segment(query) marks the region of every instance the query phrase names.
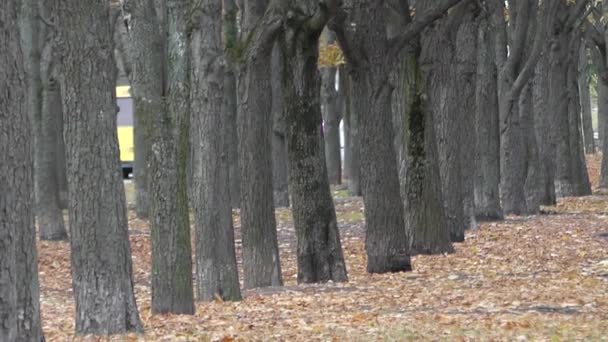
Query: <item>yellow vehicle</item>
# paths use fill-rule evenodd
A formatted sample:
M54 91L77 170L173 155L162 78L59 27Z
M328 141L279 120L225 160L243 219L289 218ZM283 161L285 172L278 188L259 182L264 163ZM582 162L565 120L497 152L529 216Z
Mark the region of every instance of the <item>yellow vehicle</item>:
M133 175L134 153L133 126L133 118L134 114L133 105L133 100L129 92L130 88L129 86L118 86L116 89L116 93L117 103L119 110L117 117L117 131L120 150L120 157L124 178L129 178Z

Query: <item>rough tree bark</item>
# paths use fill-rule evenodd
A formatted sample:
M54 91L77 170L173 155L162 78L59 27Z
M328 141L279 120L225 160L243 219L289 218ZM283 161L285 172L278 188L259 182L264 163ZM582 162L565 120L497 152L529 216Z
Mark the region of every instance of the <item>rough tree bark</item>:
M473 187L472 169L464 164L474 164L474 155L468 152L473 149L472 142L465 138L465 129L472 126L472 118L475 112L475 92L476 35L474 13L476 8L468 8L476 4L462 3L450 15L439 21L423 32L421 41L422 51L420 59L429 98L429 104L435 118L442 188L451 241L464 241L464 232L471 225L475 226L472 203ZM474 134L467 134L474 139Z
M52 79L52 40L53 30L48 30L39 18L40 11L50 9L48 5L40 4L35 0L22 1L22 13L20 24L22 33L21 37L27 75L29 110L33 119L35 196L36 200L36 218L39 229L40 238L44 240L62 240L67 239L67 234L63 220L60 191L60 177L57 163L61 160L58 155L59 140L63 141L61 121L61 99L57 92L57 87ZM42 13L46 17L52 17L47 13Z
M240 208L240 182L238 154L237 110L237 87L234 63L234 48L237 41L237 34L238 30L237 23L237 17L238 9L234 0L223 0L223 42L226 65L224 76L224 104L223 111L227 119L226 123L230 140L227 148L229 168L229 184L230 200L232 208Z
M359 115L358 122L365 125L365 129L360 131L361 174L366 223L366 251L368 259L367 272L374 273L405 271L410 270L409 244L407 240L400 192L392 122L391 104L392 88L389 84L389 74L404 46L429 24L441 16L459 0L443 1L427 11L419 12L414 19L389 40L386 27L377 23L386 23L389 12L389 4L385 2L352 1L349 22L355 25L344 26L346 17L341 14L331 27L334 31L347 60L353 83L352 97ZM407 3L404 8L410 8Z
M585 153L590 154L595 153L596 149L592 121L591 103L590 84L591 73L590 66L590 58L587 46L584 42L579 53L578 76L579 91L581 104L581 114L582 120L583 138Z
M538 207L526 204L525 185L527 173L526 149L520 113L519 102L521 94L531 77L537 62L543 49L547 33L552 25L558 2L538 4L534 1L523 1L509 9L511 21L509 28L510 37L507 37L507 28L504 16L504 2L496 0L492 3L493 19L497 29L497 45L496 57L498 72L499 107L501 146L501 199L504 213L518 215L538 211ZM509 52L507 55L507 40L509 40ZM526 48L530 43L532 48Z
M0 3L0 52L0 88L5 90L0 93L0 190L0 268L0 335L0 341L44 341L41 325L35 227L34 222L34 192L32 146L32 120L28 103L29 92L23 60L29 56L23 56L18 21L21 1L8 0Z
M325 146L325 162L329 179L329 184L334 185L341 184L342 178L342 167L340 137L340 128L341 114L339 108L339 94L336 88L336 77L338 68L334 66L325 66L321 68L321 104L323 119L323 129L322 134ZM327 44L335 44L335 39L331 31L327 31L329 36L327 40Z
M217 296L225 300L241 300L234 243L234 234L229 187L229 160L226 153L233 139L230 135L228 117L223 113L224 96L223 92L225 63L222 41L222 3L214 0L203 0L193 9L195 14L191 36L193 61L191 73L192 81L191 97L192 117L194 121L200 145L193 147L194 153L199 155L201 169L195 169L193 173L195 200L196 236L197 292L199 300L213 301Z
M272 61L271 79L272 93L272 147L273 181L274 201L275 207L289 207L290 203L289 197L288 154L286 136L287 132L285 112L285 107L282 80L282 55L278 45L273 46Z
M322 133L321 92L321 81L317 65L319 37L326 23L336 12L336 1L327 1L320 4L315 1L299 2L297 8L285 1L283 5L285 10L303 13L286 23L278 39L282 60L282 78L283 102L285 106L287 142L289 162L289 185L292 195L294 224L297 236L298 283L311 283L331 281L346 281L347 277L336 216L328 178Z
M234 50L238 50L237 80L238 96L238 119L239 153L241 189L241 225L243 245L244 281L244 288L282 285L282 281L273 200L271 147L272 109L271 80L271 53L274 40L281 23L281 19L263 20L268 6L268 0L256 0L243 3L241 23L241 39Z
M568 4L560 1L556 16L551 49L549 56L550 61L549 84L552 109L555 114L556 130L556 168L555 185L557 196L576 196L586 194L590 192L584 157L584 152L579 149L582 145L582 139L580 121L580 106L578 82L578 70L580 46L580 35L577 29L577 20L583 12L587 1L581 0L574 4Z
M399 169L400 191L404 206L404 210L406 231L412 254L439 254L452 252L453 248L450 240L449 227L446 219L442 193L433 112L426 101L428 97L419 62L420 54L419 40L413 40L400 55L391 80L394 87L392 102L393 125L395 129L395 142ZM411 21L411 16L394 13L391 18L390 31L395 34ZM398 12L407 13L406 9L400 8Z
M551 98L549 80L549 65L550 44L545 49L535 68L535 73L533 81L533 99L534 125L538 145L539 163L537 171L540 183L538 190L540 204L545 205L556 205L555 182L555 134L554 119L550 104Z
M475 157L476 161L474 189L475 211L478 220L499 220L503 218L499 195L500 173L500 145L497 79L497 70L495 62L495 38L492 33L494 29L491 25L491 19L486 15L481 18L478 33L476 97L476 117L475 121L476 135Z
M59 9L56 27L59 32L58 49L62 55L61 91L63 95L64 129L68 166L72 277L76 306L76 333L81 334L113 334L142 329L133 292L132 267L129 241L124 189L119 161L119 153L116 129L116 103L115 94L116 68L114 60L113 28L110 18L110 2L86 2L70 0L63 2Z
M418 61L420 49L413 43L402 56L396 71L395 90L392 107L393 113L393 124L395 128L395 139L399 165L400 190L404 205L406 231L411 249L411 254L438 254L454 252L450 239L450 232L444 208L433 114L428 105L423 99L427 97L425 92L421 69Z

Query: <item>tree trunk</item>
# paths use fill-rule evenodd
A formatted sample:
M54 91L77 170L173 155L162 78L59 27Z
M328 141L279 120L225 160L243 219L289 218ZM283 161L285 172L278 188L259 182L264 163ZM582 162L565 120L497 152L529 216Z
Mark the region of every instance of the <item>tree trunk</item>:
M350 119L352 110L350 104L351 104L350 91L351 87L350 82L350 77L347 73L345 65L339 68L339 89L338 89L340 100L340 106L343 128L343 176L350 184L351 157Z
M605 130L605 126L608 119L608 85L601 81L600 77L598 77L597 86L597 100L598 112L597 116L598 120L598 138L599 144L598 148L601 152L603 144Z
M454 17L447 17L423 33L421 41L422 51L420 60L429 100L429 105L433 113L437 134L440 172L445 211L452 241L457 242L464 241L464 232L468 225L468 219L465 215L464 209L463 166L461 146L463 142L463 118L458 115L458 103L464 99L460 94L463 88L457 88L458 82L455 61L456 48L455 43L447 34L447 29L458 30L460 23L453 22Z
M22 8L23 18L21 22L23 52L25 56L25 65L28 78L28 107L33 119L34 155L34 173L37 223L39 228L40 238L44 240L67 240L67 234L64 224L60 196L59 177L57 164L59 160L57 153L60 139L62 140L61 111L61 98L56 85L52 79L52 38L48 43L47 31L38 17L39 12L42 8L35 0L23 1ZM43 51L47 52L43 59Z
M579 91L581 103L581 113L582 119L583 137L585 153L590 154L595 153L595 142L592 121L590 86L590 62L587 48L585 44L582 44L579 58L578 75Z
M147 102L148 100L136 96L133 100L133 132L134 154L133 172L135 193L135 212L138 218L149 218L150 197L148 187L150 182L149 177L150 172L149 167L151 155L151 137L149 137L149 121L154 114L150 112L150 107ZM137 81L132 82L134 90L137 88ZM146 74L146 72L141 72L141 74Z
M37 221L41 240L67 240L67 232L64 224L60 185L62 176L60 172L59 161L66 160L59 155L64 150L59 148L63 141L62 112L61 95L59 86L53 76L47 74L43 81L42 104L40 115L35 123L36 141L35 155L36 161L35 177L36 181L36 199Z
M325 156L329 181L331 185L341 184L342 170L340 140L340 113L338 107L339 96L335 86L336 80L337 68L333 67L323 67L321 70L322 83L321 90L321 104L323 112L323 128L322 135L325 145Z
M238 9L234 0L223 0L223 42L225 54L226 66L224 74L224 106L223 111L227 117L226 122L229 140L227 150L228 154L229 174L229 184L230 200L232 208L240 208L240 174L238 156L237 108L237 83L235 72L235 67L233 59L234 55L232 51L237 43L237 17Z
M535 111L532 80L525 86L519 99L520 118L522 126L522 131L523 143L525 150L526 172L524 188L526 199L527 213L536 214L540 209L542 203L544 192L543 184L541 176L541 165L537 140L535 125L535 117L537 114Z
M552 94L549 81L550 62L549 60L550 52L549 47L544 50L543 54L536 67L533 82L534 122L533 123L536 133L539 162L537 170L540 184L538 190L537 188L539 199L541 205L556 205L555 182L555 114L551 109Z
M345 125L348 131L349 151L348 156L348 192L350 196L362 196L361 166L361 133L360 126L362 111L361 105L368 106L361 102L365 102L365 97L360 96L367 96L367 94L358 93L358 89L354 83L353 75L344 75L349 78L348 87L348 106L350 110L348 114L348 121Z
M26 2L21 9L18 1L9 0L0 3L0 51L9 52L0 54L0 89L9 90L0 92L0 176L0 233L0 301L0 341L44 341L41 325L35 227L34 222L34 202L32 122L29 94L34 93L30 90L36 85L27 83L23 60L31 60L31 55L27 55L35 45L23 46L20 36L31 43L32 21L35 17L33 2ZM18 23L19 13L25 14ZM26 77L31 82L33 74Z
M116 68L113 56L113 30L110 18L109 3L68 0L60 9L57 24L62 65L61 91L63 95L63 106L68 167L72 274L76 308L76 333L81 334L116 334L134 330L142 331L133 290L132 269L124 191L120 168L116 121L115 77Z
M224 94L223 87L225 79L222 40L221 3L213 0L205 0L200 5L200 17L196 17L195 28L191 33L192 47L192 88L191 95L193 116L199 137L195 139L202 144L193 147L195 154L200 154L201 170L194 169L196 233L197 289L198 299L212 301L218 296L225 300L241 300L234 243L234 235L229 187L229 160L225 154L231 141L229 129L229 118L223 111Z
M570 153L570 160L573 182L572 187L574 196L584 196L592 194L586 164L583 139L583 129L581 117L581 102L579 90L579 84L578 65L580 49L580 40L578 40L570 52L570 57L568 63L568 72L567 74L569 98L568 112Z
M273 47L272 60L271 80L272 88L272 119L273 123L272 130L272 150L273 166L272 173L273 177L274 203L275 207L289 207L290 203L289 195L288 154L286 137L287 131L286 125L285 108L281 71L282 66L281 53L277 44Z
M267 0L259 0L246 2L243 12L240 44L243 48L237 77L238 99L238 125L241 190L241 225L243 245L244 287L249 288L282 285L281 265L280 265L273 199L271 149L272 109L271 78L271 53L274 39L280 22L270 21L266 23L258 22L264 15L267 5Z
M424 86L422 80L420 67L418 63L419 49L412 46L410 51L404 52L398 66L394 72L397 76L393 98L393 123L395 127L395 139L399 165L400 192L404 203L405 225L412 254L440 254L454 252L450 239L450 233L445 214L438 159L433 113L423 99Z
M297 245L298 283L312 283L332 281L347 281L347 276L335 211L327 172L322 129L321 96L321 81L317 65L319 36L324 25L317 27L311 27L306 19L301 22L292 23L292 28L279 36L282 60L282 86L287 128L287 142L289 161L289 185L292 195L294 224L297 237ZM316 9L316 1L307 1L300 4L310 13Z
M497 70L495 62L495 40L492 34L492 28L488 18L482 18L479 27L478 34L476 98L476 117L475 121L476 131L475 157L476 161L474 191L475 213L478 220L499 220L503 218L499 195L500 173L500 143L497 74Z
M608 188L608 139L605 138L608 137L608 85L600 76L598 79L598 118L601 117L599 129L602 133L601 135L603 138L601 142L602 160L601 165L600 182L599 186L604 189Z
M156 14L152 1L146 0L138 6L143 6L140 19L146 21L138 23L146 33L142 32L148 47L147 57L138 61L144 66L149 78L139 89L143 98L149 98L159 93L164 96L165 102L159 102L163 97L152 98L146 102L145 111L149 123L147 136L151 145L151 152L149 156L148 183L151 224L152 256L152 313L194 314L192 278L192 259L188 204L187 163L189 149L190 113L189 81L190 77L189 43L186 34L187 9L181 1L169 2L166 11L167 27L161 27L159 18L166 14ZM164 37L169 37L166 42Z

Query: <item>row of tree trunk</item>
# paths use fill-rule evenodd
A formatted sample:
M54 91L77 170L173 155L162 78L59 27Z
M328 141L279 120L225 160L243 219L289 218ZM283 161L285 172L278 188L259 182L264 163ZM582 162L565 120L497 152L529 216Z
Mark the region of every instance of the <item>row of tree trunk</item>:
M341 116L347 131L345 171L351 195L362 195L365 207L367 269L371 274L412 270L411 255L453 252L452 242L464 241L466 229L476 228L476 219L501 219L504 215L538 213L541 204L554 204L556 196L585 195L591 193L583 153L595 149L589 133L589 81L582 76L590 59L578 29L588 1L520 2L509 4L506 22L504 1L445 0L440 2L271 0L241 1L127 0L118 8L104 2L46 2L9 0L0 5L1 50L15 53L2 55L0 79L13 93L1 98L2 162L2 188L0 225L2 283L18 284L1 289L0 339L41 340L33 215L34 187L41 238L66 239L62 210L66 183L77 333L111 334L142 329L135 301L125 201L116 136L116 48L131 84L135 105L137 215L150 218L152 249L152 312L194 313L193 299L241 299L235 252L232 208L240 208L245 288L283 285L274 207L291 205L297 239L298 283L348 280L330 186L341 182L339 124ZM319 39L328 25L348 62L340 68L336 90L336 68L318 69ZM196 292L193 287L188 207L194 208ZM598 61L607 60L596 38ZM31 129L36 137L33 159Z

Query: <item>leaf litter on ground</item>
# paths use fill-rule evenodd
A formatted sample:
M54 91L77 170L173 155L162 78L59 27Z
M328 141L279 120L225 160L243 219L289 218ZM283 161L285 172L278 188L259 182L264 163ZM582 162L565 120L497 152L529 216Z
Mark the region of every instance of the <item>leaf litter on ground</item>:
M468 232L464 243L455 244L455 254L413 257L414 272L378 275L365 273L364 229L361 199L341 196L336 205L344 252L349 274L349 282L314 285L296 285L295 233L289 209L277 209L278 234L285 287L247 290L242 302L198 302L194 316L162 315L152 316L150 306L150 237L148 223L128 213L136 294L145 335L133 334L109 337L74 337L74 304L71 286L68 242L38 242L43 327L48 341L268 341L316 341L489 340L608 340L608 201L608 197L597 193L599 157L589 156L589 171L596 195L587 197L560 199L558 205L542 209L551 214L508 218L501 222L480 223L478 230ZM237 257L242 264L239 215L235 210Z

